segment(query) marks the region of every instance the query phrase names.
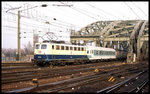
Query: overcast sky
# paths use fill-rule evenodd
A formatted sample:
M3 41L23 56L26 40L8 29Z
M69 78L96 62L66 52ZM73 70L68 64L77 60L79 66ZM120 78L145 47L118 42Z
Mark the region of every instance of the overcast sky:
M70 36L69 29L73 29L77 31L81 29L80 28L84 27L87 25L97 21L119 20L135 20L139 19L144 20L148 20L148 2L118 2L95 2L89 1L91 2L2 2L2 32L2 48L17 48L17 10L25 10L21 12L21 22L20 20L21 26L21 47L22 49L24 44L25 46L29 40L32 44L33 42L33 32L39 34L39 36L43 36L46 32L52 32L57 36L59 37L55 38L54 36L54 39L62 40L66 41L70 41L69 34ZM43 4L47 4L49 6L45 7L41 7L39 6ZM62 5L66 5L67 6L62 6ZM42 41L42 39L39 40ZM56 20L53 19L55 18Z

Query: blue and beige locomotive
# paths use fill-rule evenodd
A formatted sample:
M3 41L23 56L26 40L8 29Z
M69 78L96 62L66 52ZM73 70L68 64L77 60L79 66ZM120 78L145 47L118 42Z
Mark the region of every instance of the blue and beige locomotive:
M105 60L116 59L116 51L114 49L110 48L98 47L86 46L82 46L69 44L55 43L46 42L42 42L40 43L36 43L35 46L34 53L34 57L33 61L38 65L53 65L62 64L60 65L75 63L79 64L80 63L89 63L101 60Z

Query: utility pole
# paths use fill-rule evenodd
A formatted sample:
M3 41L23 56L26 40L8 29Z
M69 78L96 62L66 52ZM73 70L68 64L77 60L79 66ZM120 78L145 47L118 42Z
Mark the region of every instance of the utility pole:
M18 47L17 56L16 60L19 61L20 61L21 53L21 46L20 48L21 44L20 41L21 43L20 38L21 40L20 33L21 35L20 30L20 20L21 16L20 18L20 12L23 11L30 9L32 9L37 7L39 6L34 6L34 7L23 10L18 10ZM41 5L41 7L48 7L46 6L48 5L45 4ZM8 12L8 11L7 10L7 12Z
M20 18L20 12L30 9L32 9L40 6L36 6L22 10L18 10L18 45L17 56L16 60L19 61L20 61L21 53L21 46L20 48L21 44L20 41L21 43L20 38L21 40L20 33L21 35L20 30L20 20L21 16ZM67 6L71 7L73 5L58 5L55 4L51 6ZM6 11L7 12L11 10L18 9L22 7L17 7L19 8L12 8ZM49 5L45 4L43 4L39 7L47 7ZM55 18L54 20L56 20Z
M18 11L18 45L17 58L17 59L15 60L20 61L21 54L20 45L20 37L21 39L20 34L20 11Z

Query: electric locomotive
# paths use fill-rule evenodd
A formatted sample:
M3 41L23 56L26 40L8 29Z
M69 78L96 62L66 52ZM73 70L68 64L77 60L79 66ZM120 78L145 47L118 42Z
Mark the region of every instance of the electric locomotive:
M81 62L86 61L88 60L86 48L85 46L71 45L67 44L49 43L37 43L35 44L34 55L34 62L39 65L44 64L42 65L49 64L56 64L60 63L73 62Z

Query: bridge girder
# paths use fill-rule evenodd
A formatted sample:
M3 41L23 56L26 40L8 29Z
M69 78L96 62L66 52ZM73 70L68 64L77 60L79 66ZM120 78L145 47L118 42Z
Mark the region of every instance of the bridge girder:
M95 42L96 46L110 47L114 47L114 45L118 46L114 49L121 49L131 51L135 53L136 53L137 57L139 57L141 53L142 52L140 52L143 47L143 45L145 45L149 44L144 42L150 41L148 39L149 34L148 31L149 30L148 25L148 21L140 20L127 20L125 21L98 21L94 23L88 25L80 30L76 32L71 32L71 42L78 40L78 41L83 40L87 42L87 41L91 41ZM84 44L86 44L85 42ZM145 46L147 47L149 46ZM145 48L147 49L149 48ZM147 51L146 53L148 53Z

